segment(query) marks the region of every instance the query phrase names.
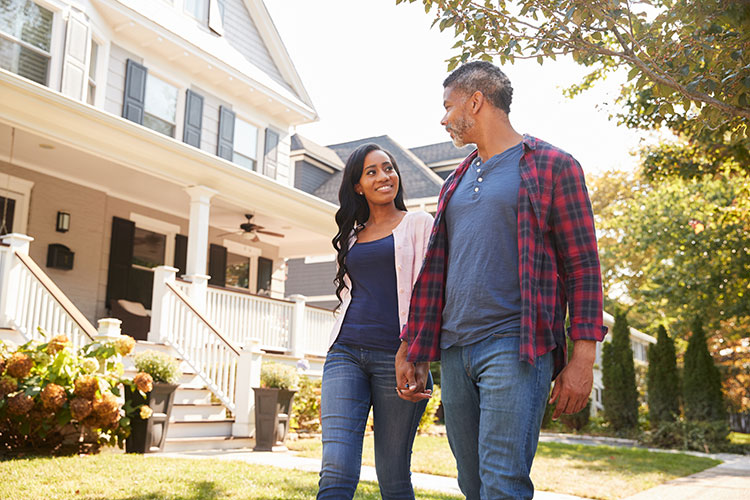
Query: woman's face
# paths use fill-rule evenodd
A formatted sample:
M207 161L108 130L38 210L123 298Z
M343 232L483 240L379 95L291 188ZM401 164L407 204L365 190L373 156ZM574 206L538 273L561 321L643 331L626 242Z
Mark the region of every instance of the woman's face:
M399 188L400 179L389 157L384 151L378 150L374 150L366 155L362 173L358 183L354 187L357 193L363 195L369 203L379 205L393 203Z

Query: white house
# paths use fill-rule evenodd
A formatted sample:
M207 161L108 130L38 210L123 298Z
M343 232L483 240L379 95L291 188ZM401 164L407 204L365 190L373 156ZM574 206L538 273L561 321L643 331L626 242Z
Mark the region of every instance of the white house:
M213 425L200 427L176 424L170 432L171 449L192 446L183 440L199 435L220 438L248 436L252 431L250 383L257 382L259 348L295 359L307 356L317 359L331 320L329 312L309 307L302 302L285 300L285 259L328 252L334 228L335 205L294 188L294 166L290 160L290 136L294 126L316 120L317 113L261 0L0 0L0 234L6 234L0 253L0 331L4 338L31 339L37 326L70 335L77 344L96 334L93 324L104 316L122 319L124 332L143 340L168 344L183 357L194 386L210 390L223 404L211 410ZM183 424L200 418L200 412L188 412L200 404L178 395L186 408L176 414ZM227 407L236 417L225 419Z

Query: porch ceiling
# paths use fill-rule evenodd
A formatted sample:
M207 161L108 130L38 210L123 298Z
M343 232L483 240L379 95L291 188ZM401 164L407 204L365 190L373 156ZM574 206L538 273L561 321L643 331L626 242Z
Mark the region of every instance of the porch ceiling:
M260 235L261 241L278 247L280 256L289 257L330 253L330 240L336 230L334 219L335 206L301 191L284 185L195 148L98 109L70 99L56 92L0 70L0 158L7 161L10 157L12 129L16 128L12 163L105 192L110 195L186 218L189 212L189 197L185 191L186 186L203 185L218 192L211 201L210 225L228 232L237 230L246 212L255 214L254 222L267 230L284 234L284 239Z

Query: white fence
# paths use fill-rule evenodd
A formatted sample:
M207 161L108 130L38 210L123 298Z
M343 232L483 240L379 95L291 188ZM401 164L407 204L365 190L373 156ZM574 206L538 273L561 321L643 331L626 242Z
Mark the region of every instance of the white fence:
M39 326L51 336L63 334L67 336L76 348L93 340L97 333L95 328L33 260L28 255L29 242L33 239L23 235L11 234L3 237L3 242L9 245L0 247L0 325L17 330L27 340L49 341L36 330Z

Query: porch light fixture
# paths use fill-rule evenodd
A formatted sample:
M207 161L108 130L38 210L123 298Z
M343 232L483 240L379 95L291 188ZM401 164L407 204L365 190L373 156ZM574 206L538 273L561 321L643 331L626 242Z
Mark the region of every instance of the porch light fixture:
M70 227L70 215L68 212L58 211L57 214L56 231L59 232L63 232L63 233L68 231Z

